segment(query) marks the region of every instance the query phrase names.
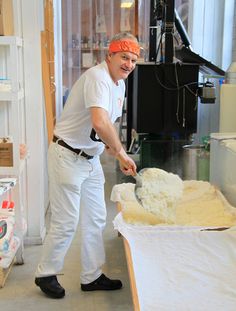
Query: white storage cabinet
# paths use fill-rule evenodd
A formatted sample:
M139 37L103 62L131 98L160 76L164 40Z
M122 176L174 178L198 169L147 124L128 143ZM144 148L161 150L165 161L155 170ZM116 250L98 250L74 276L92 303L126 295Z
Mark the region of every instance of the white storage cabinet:
M21 159L20 154L20 144L26 144L26 126L25 113L23 61L23 41L21 38L14 36L0 36L0 82L3 87L0 90L0 137L11 136L13 143L13 166L6 167L0 166L0 178L9 177L15 177L17 181L15 186L4 194L0 196L0 206L2 205L2 201L7 199L15 203L15 223L14 233L20 240L20 245L16 253L16 263L23 264L24 260L23 251L23 241L26 230L26 225L24 212L26 208L26 159ZM2 85L7 83L7 89Z

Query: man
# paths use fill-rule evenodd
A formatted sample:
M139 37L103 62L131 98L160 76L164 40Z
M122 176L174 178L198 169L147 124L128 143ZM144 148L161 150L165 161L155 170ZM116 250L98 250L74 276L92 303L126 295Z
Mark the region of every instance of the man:
M64 288L58 283L57 276L63 268L64 258L75 234L80 216L82 241L81 252L81 290L85 291L100 290L114 290L122 288L121 280L111 280L102 273L102 266L105 261L105 256L102 233L106 222L106 209L104 197L104 176L99 157L105 148L107 152L118 160L122 172L126 175L136 175L136 166L134 162L125 152L113 124L117 118L121 116L125 90L124 80L134 70L140 49L136 38L128 33L120 33L111 40L106 60L100 64L87 70L74 85L66 103L60 119L55 127L53 141L50 145L48 155L49 187L51 214L51 220L50 229L43 250L43 254L37 269L35 282L46 295L53 298L62 298L65 294Z

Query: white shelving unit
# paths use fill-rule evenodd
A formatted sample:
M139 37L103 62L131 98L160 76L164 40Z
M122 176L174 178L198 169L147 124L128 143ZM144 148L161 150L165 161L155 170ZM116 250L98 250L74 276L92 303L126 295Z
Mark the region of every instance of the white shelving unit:
M2 196L0 196L0 206L3 199L8 199L14 201L15 205L15 220L16 222L14 234L21 240L20 245L16 254L16 263L23 264L24 260L24 251L23 242L26 229L26 225L24 216L24 212L26 204L26 193L25 189L26 181L26 159L21 159L20 154L20 144L25 144L26 138L25 105L24 96L23 51L23 41L20 37L12 36L0 36L0 82L5 80L8 81L9 90L3 91L0 90L0 137L11 136L13 143L13 166L6 167L0 166L0 178L9 177L14 177L18 180L15 186Z

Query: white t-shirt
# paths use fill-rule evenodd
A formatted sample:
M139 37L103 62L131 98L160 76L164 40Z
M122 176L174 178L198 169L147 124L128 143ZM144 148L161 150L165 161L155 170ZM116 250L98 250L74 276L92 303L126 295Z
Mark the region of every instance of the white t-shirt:
M105 61L100 64L87 70L78 80L74 85L69 95L61 116L57 123L54 131L55 135L63 140L72 147L80 149L90 155L98 155L102 153L104 149L104 143L93 141L90 137L92 127L89 107L99 107L103 108L108 112L111 122L114 123L117 118L121 116L125 92L125 84L123 80L119 80L116 85L110 76L106 62Z

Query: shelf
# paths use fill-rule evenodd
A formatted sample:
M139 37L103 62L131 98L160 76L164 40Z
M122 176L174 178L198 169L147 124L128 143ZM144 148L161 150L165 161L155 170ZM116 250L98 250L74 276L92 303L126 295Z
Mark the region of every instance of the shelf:
M12 166L14 167L4 167L0 166L0 176L16 176L20 175L23 171L26 165L26 159L21 159L20 162L19 167L15 166L17 167Z
M16 178L0 178L0 196L2 195L11 189L16 185Z
M9 91L0 91L0 101L9 101L20 100L24 98L24 90L22 89L17 92Z
M70 67L66 68L68 69L80 69L82 67L78 66L72 66Z
M86 70L96 65L91 65L93 66L87 67L75 66L64 68L66 69L62 69L65 71L70 69L75 70L80 70L78 69L82 70Z
M23 46L23 42L22 38L13 36L0 36L0 45L15 45L19 47L22 47Z
M96 52L103 51L107 51L108 49L108 47L104 47L102 48L68 48L68 50L76 51L87 52L95 51ZM66 52L66 51L67 50L63 51Z
M7 81L6 87L1 86L0 97L1 118L5 122L1 122L0 129L4 136L11 136L14 143L13 146L13 150L9 149L9 153L6 153L7 158L13 157L13 166L0 166L0 180L6 178L5 180L17 180L16 184L11 187L5 187L4 182L1 190L2 198L8 197L14 201L16 207L24 206L25 200L23 192L24 190L24 184L26 181L26 158L22 159L20 158L23 153L23 149L21 149L21 142L26 141L25 132L26 128L25 103L24 99L25 93L24 88L23 46L23 42L22 38L14 36L0 36L0 46L3 51L0 56L0 61L4 64L1 76L2 75ZM0 264L0 280L2 278L2 283L3 285L9 272L13 258L20 258L16 260L20 263L23 263L23 241L25 230L21 225L23 221L23 211L19 208L15 208L15 225L13 229L14 237L14 244L9 252L3 255ZM5 163L8 165L12 164L10 161ZM6 192L10 189L9 193Z

